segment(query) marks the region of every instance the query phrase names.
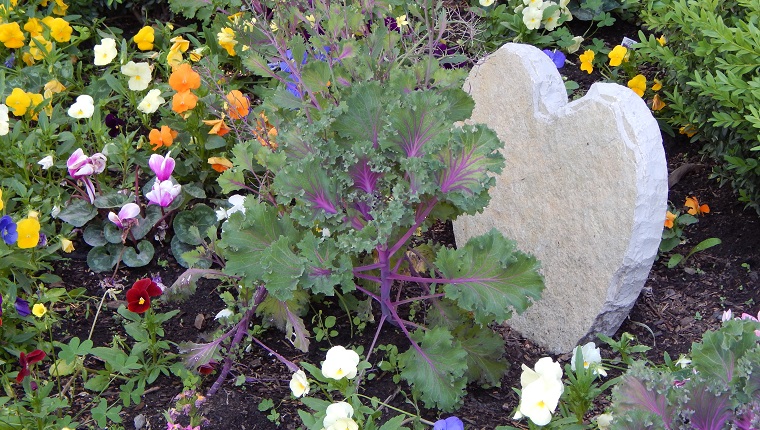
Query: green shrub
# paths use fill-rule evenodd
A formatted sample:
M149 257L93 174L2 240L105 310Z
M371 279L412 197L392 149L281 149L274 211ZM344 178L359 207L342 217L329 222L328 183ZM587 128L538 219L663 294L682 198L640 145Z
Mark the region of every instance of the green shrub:
M760 0L723 1L719 0L648 0L641 17L645 25L654 31L665 35L667 42L663 47L651 35L648 40L641 34L642 43L636 48L663 71L663 87L667 96L669 109L661 111L670 124L691 136L690 130L698 133L692 138L703 143L702 152L720 163L713 174L724 183L728 181L739 195L739 200L760 212L760 154L756 149L760 135L760 31L757 27L757 18L760 14Z

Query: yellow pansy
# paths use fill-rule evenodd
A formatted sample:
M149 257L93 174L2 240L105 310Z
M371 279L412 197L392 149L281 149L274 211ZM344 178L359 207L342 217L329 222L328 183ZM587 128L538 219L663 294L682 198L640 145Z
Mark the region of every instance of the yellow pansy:
M189 41L180 36L178 36L171 39L170 40L172 43L170 50L178 50L182 52L183 53L187 51L189 49L190 43Z
M6 47L11 49L20 48L24 46L25 37L18 23L14 22L9 22L11 23L0 24L0 42L4 44Z
M654 111L658 111L662 109L667 106L667 104L663 102L659 96L659 94L655 94L653 98L652 105L652 110Z
M593 62L595 55L594 51L590 50L586 50L584 53L579 56L580 62L581 60L581 65L580 70L585 71L589 74L591 74L593 70Z
M65 90L66 88L62 83L55 79L53 79L45 84L44 88L44 92L43 94L45 99L51 98L53 94L59 93Z
M133 37L133 41L137 44L138 48L143 51L147 51L153 49L153 43L155 38L154 33L153 27L145 26Z
M29 32L31 37L35 37L41 35L44 30L44 28L41 23L37 18L30 18L24 26L23 29Z
M14 88L11 93L11 94L6 97L5 103L12 111L14 115L19 116L23 116L27 111L31 105L32 101L30 96L23 90L19 88Z
M39 238L40 224L38 220L34 218L27 218L18 222L17 227L18 239L17 244L19 248L24 249L36 247L39 242Z
M662 87L662 82L658 79L655 78L654 81L652 88L653 91L659 91Z
M0 189L0 209L1 211L4 207L4 201L2 199L2 189Z
M235 39L235 31L228 27L224 27L217 35L217 40L220 46L224 48L231 57L236 55L234 48L234 46L238 43Z
M609 59L609 66L619 66L623 61L627 53L627 48L621 45L617 45L608 55Z
M55 0L55 4L53 8L53 13L60 16L65 16L67 10L69 6L66 4L61 0Z
M47 310L47 309L44 304L40 303L36 303L32 308L32 312L36 317L40 318L46 314Z
M635 76L635 77L628 81L627 86L632 90L639 96L642 97L646 89L646 78L643 74L639 74Z
M36 60L40 60L44 59L46 55L52 51L52 42L45 39L43 35L33 36L29 43L30 50L29 51L30 55ZM39 48L42 47L42 49Z
M61 18L54 18L50 16L43 18L42 23L46 25L50 28L50 36L58 42L69 42L73 31L73 29L67 21Z
M68 239L62 237L61 242L61 249L66 253L70 253L74 251L75 249L72 241Z

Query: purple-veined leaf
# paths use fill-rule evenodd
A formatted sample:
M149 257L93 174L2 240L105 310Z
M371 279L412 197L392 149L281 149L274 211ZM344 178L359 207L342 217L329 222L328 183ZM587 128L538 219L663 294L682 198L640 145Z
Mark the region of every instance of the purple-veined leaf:
M694 412L690 417L690 424L696 430L720 430L724 429L725 424L733 415L732 411L728 405L729 393L725 392L720 395L716 395L710 392L705 384L690 387L689 391L691 397L687 403L687 407Z
M261 262L266 268L262 277L263 280L266 284L266 288L269 294L280 300L290 300L292 297L302 275L305 269L305 259L295 253L291 248L290 238L282 235L279 239L272 243L270 247L261 252Z
M375 192L378 179L382 176L380 173L372 171L366 158L361 158L357 164L353 166L349 172L354 181L354 186L368 194L372 194Z
M229 276L218 270L210 269L196 269L190 268L181 274L170 287L166 288L163 292L162 298L169 301L176 300L181 300L185 299L194 293L197 287L197 281L202 278L211 279L220 279Z
M289 340L295 347L303 352L308 352L310 341L310 334L306 328L301 317L308 310L309 294L300 289L294 292L294 297L287 302L278 300L269 295L258 307L256 313L266 321L273 323L277 328L285 332L285 338Z
M223 336L218 338L211 342L207 343L198 343L190 342L184 343L179 346L179 350L183 357L183 362L188 369L196 369L201 366L209 363L215 356L218 352L220 344L226 337Z
M490 181L489 173L499 173L504 165L503 156L497 151L502 145L495 133L482 124L478 126L456 129L452 134L451 143L439 153L438 157L445 167L439 175L438 179L440 188L442 193L458 192L468 195L477 194L489 185Z
M754 336L754 326L750 324L745 324L741 321L732 320L725 323L721 330L713 332L709 331L703 334L702 342L692 344L692 361L696 370L707 377L714 377L722 381L727 388L734 378L737 362L743 355L757 344L756 336Z
M655 390L650 390L637 378L627 374L619 385L619 397L623 401L618 405L623 409L638 409L650 412L661 418L665 428L672 429L673 415L674 412L668 404L667 396L659 393Z
M296 170L288 171L287 174L277 174L274 185L281 199L288 200L294 199L304 201L315 211L322 211L328 214L337 214L339 207L337 201L336 191L332 181L316 160L304 164Z
M364 141L370 141L375 149L379 147L380 132L385 125L386 117L386 107L383 102L382 89L379 82L368 82L362 84L354 85L352 94L345 99L346 107L345 112L337 118L333 124L333 128L340 136L346 138L345 142Z
M514 242L507 240L497 230L493 229L484 235L470 239L464 246L456 250L443 248L438 252L435 264L447 281L444 287L446 297L454 301L465 310L473 312L477 322L486 324L492 320L503 321L509 318L513 309L521 314L531 303L530 299L537 300L544 287L543 280L537 271L539 266L535 258L516 250Z
M448 140L448 131L452 124L444 122L443 113L447 107L443 98L431 91L416 91L409 94L404 100L405 106L393 110L391 118L393 128L396 133L391 139L403 152L407 157L412 158L422 157L428 153L434 153L439 151L441 144Z
M341 285L344 291L349 291L353 289L353 267L350 257L340 252L334 241L330 239L318 238L309 231L298 244L299 254L306 259L304 272L301 278L301 286L315 293L330 296L334 295L336 285Z

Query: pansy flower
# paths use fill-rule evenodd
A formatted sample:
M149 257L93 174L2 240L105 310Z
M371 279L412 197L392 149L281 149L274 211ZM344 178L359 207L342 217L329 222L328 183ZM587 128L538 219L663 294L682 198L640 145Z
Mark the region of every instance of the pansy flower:
M161 89L151 89L146 95L143 99L138 105L137 109L142 112L147 114L151 114L157 111L160 106L166 101L161 95Z
M183 113L190 110L194 109L197 103L198 97L189 90L185 90L187 91L182 91L175 94L172 99L172 110L178 113Z
M177 137L178 132L173 130L168 126L164 125L159 129L152 129L149 134L149 139L154 151L158 149L163 146L168 147L172 145L173 139Z
M105 124L109 129L108 133L110 137L116 137L121 133L122 129L126 124L126 122L115 115L110 113L105 116Z
M557 69L561 69L564 65L566 58L564 54L561 51L555 50L544 49L543 51L552 61L557 68Z
M24 317L28 316L32 313L31 312L28 301L24 300L19 297L17 297L15 301L14 306L19 316Z
M109 65L118 54L116 46L116 41L112 38L104 38L99 45L95 45L93 49L94 51L94 65L99 66Z
M224 27L217 35L217 40L219 45L227 51L228 55L235 56L236 54L234 47L238 43L235 39L235 34L234 30L228 27Z
M21 383L25 378L31 374L29 368L29 366L34 364L42 360L46 357L46 353L44 351L37 349L27 354L23 352L20 353L19 362L21 369L18 373L16 379L17 383Z
M137 44L138 48L143 51L148 51L153 49L153 44L155 37L155 30L149 26L145 26L139 30L137 34L133 37L133 41Z
M210 157L207 161L215 171L219 172L223 172L233 166L231 162L227 159L222 157Z
M21 88L14 88L11 92L6 98L5 103L15 116L22 116L25 114L32 104L31 96Z
M162 290L158 285L149 278L137 280L126 294L126 298L128 303L128 310L137 313L143 313L150 308L150 298L162 295Z
M464 430L464 424L461 419L455 416L452 416L445 419L438 420L434 424L433 430Z
M171 74L168 82L171 88L178 92L200 88L201 84L201 78L199 74L193 70L191 65L187 63L183 63L175 68Z
M69 23L65 19L61 18L54 18L49 16L42 19L42 23L47 26L50 30L50 34L58 43L67 42L71 41L71 36L73 32L73 29Z
M8 23L0 24L0 42L4 44L6 48L13 49L20 48L24 46L25 37L18 23L14 22L10 22Z
M587 50L578 57L581 62L580 70L585 71L589 74L591 74L593 70L593 62L595 55L594 50Z
M147 89L151 80L151 69L149 64L144 62L136 63L134 61L130 61L121 67L121 73L129 77L128 84L129 89L133 91L141 91Z
M230 130L224 120L224 114L221 119L215 120L203 120L203 124L211 126L211 128L208 133L210 135L225 136Z
M652 110L654 111L658 111L662 109L668 105L664 102L663 102L659 95L660 94L655 94L652 101Z
M9 111L8 107L4 104L0 104L0 136L6 135L10 132Z
M94 99L89 95L79 95L74 104L72 104L68 110L68 115L73 118L80 119L86 119L92 117L95 108L94 105Z
M697 216L709 213L711 208L706 204L699 205L698 199L694 196L692 197L687 197L684 206L689 208L687 213L694 216Z
M54 164L54 160L52 155L47 155L38 161L37 163L41 166L43 170L47 170L53 166Z
M647 81L645 75L639 74L627 82L627 86L636 93L639 97L643 97L643 95L646 90Z
M250 100L245 96L238 90L233 90L227 94L226 98L228 103L228 114L230 118L235 119L239 119L243 118L248 115L250 108Z
M17 246L22 249L26 249L36 247L40 240L40 224L38 219L29 217L18 222L16 227L18 235Z
M628 51L627 48L621 45L617 45L610 51L608 55L609 59L609 65L614 67L615 66L620 66L624 60Z
M62 237L61 242L61 249L66 253L70 253L74 251L75 250L73 242L70 240Z
M9 215L4 215L0 220L0 235L5 243L9 245L15 244L18 238L17 227Z
M666 216L666 218L664 222L664 227L673 229L672 228L674 227L674 222L677 217L677 215L669 211L667 211Z

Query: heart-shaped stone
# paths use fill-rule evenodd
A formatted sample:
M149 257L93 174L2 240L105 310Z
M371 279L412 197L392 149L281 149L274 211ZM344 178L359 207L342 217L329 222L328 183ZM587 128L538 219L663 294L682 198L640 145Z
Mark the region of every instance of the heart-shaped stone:
M456 239L460 244L495 227L516 242L519 249L534 255L541 261L546 288L541 299L521 315L512 317L507 323L527 337L554 352L569 352L580 342L596 333L614 334L630 311L648 276L660 242L667 206L667 167L659 128L645 102L628 88L612 83L595 83L584 97L568 103L565 87L556 67L546 54L530 45L506 44L471 70L464 87L476 100L471 122L489 124L504 144L505 168L490 191L492 201L481 215L461 217L454 224Z

